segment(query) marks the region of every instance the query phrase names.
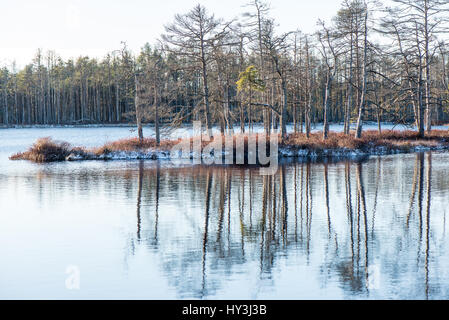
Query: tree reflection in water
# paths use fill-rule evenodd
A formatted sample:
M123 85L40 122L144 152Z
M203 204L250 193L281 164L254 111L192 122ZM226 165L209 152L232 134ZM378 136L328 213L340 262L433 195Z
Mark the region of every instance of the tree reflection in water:
M161 247L160 252L165 258L163 266L167 277L182 295L203 298L214 295L232 274L232 270L258 260L258 278L261 283L269 281L273 286L272 272L278 260L297 251L304 255L306 265L315 264L311 257L315 246L314 237L319 237L326 231L325 249L319 268L326 280L336 281L349 295L369 295L370 269L374 259L379 263L380 247L395 244L383 243L382 234L390 227L378 221L375 227L376 213L381 216L377 219L385 220L384 202L389 195L381 190L388 179L383 173L382 160L378 158L367 164L346 162L334 164L301 163L282 165L275 176L259 176L256 170L233 167L201 167L163 170L166 174L161 182L160 167L145 169L139 164L138 187L138 225L136 236L140 240L140 212L143 174L154 181L143 187L149 195L154 194L155 215L146 217L145 224L155 224L151 246L158 246L158 211L161 183L178 190L179 196L182 189L175 182L184 179L189 187L183 197L191 197L202 211L189 212L188 220L201 232L186 237L188 243L179 243L179 247L166 251ZM408 232L415 212L418 217L416 225L419 233L417 255L420 262L421 242L424 242L424 296L429 298L429 273L431 226L430 222L432 161L429 153L426 165L423 154L416 154L407 209L404 213L405 220L402 230ZM201 237L201 248L194 247L195 237ZM422 216L424 196L427 196L425 219ZM398 262L396 266L387 266L391 272L397 272ZM424 171L426 167L427 187L424 191ZM381 277L386 278L384 271L380 257ZM170 235L164 234L164 241L170 241ZM198 224L202 214L203 220L201 229ZM420 265L415 265L416 272L420 272ZM315 218L317 227L311 225ZM322 229L324 221L327 228ZM320 171L323 179L318 178ZM347 212L343 220L343 211ZM365 173L365 166L370 172Z
M272 288L277 289L279 275L286 272L292 280L311 279L320 288L328 289L338 297L391 297L430 298L442 296L449 291L446 273L442 271L447 265L444 257L449 248L445 233L445 200L449 195L449 184L445 176L445 168L432 159L441 155L428 153L396 157L374 158L366 162L312 163L293 163L281 165L274 176L259 176L258 169L227 166L206 167L202 166L171 167L161 162L139 162L122 169L87 172L80 171L55 174L47 170L40 171L36 179L27 182L35 185L40 200L45 186L56 184L63 185L66 190L91 193L100 192L111 198L120 196L127 202L134 202L135 212L127 218L136 220L135 230L130 236L126 253L128 260L139 253L138 248L151 251L156 260L147 263L156 263L169 283L181 298L206 298L220 296L231 282L249 278L244 289L253 298L263 296ZM297 287L298 294L289 298L307 297L307 288ZM371 288L368 283L378 279L379 287ZM8 183L17 182L21 177L10 177ZM378 269L378 274L371 272L373 266Z

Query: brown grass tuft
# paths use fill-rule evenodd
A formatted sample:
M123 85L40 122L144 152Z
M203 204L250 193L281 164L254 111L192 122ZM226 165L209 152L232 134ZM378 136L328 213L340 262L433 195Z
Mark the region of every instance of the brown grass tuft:
M107 143L100 147L92 149L92 152L96 155L106 154L117 151L123 151L128 152L135 151L139 151L152 148L162 150L168 149L175 145L179 141L169 140L162 140L158 147L154 138L144 138L142 142L137 138L125 138L127 139L122 139L112 142Z
M327 140L323 140L322 133L312 133L308 139L305 133L290 134L283 142L284 145L301 149L319 150L330 149L346 148L351 149L359 149L363 145L364 141L363 139L356 139L351 135L347 135L340 133L330 132Z
M65 160L65 158L70 152L70 147L68 143L64 142L55 142L49 137L39 139L32 145L30 149L24 152L15 154L10 157L11 160L30 160L36 162L45 162L60 161Z
M306 135L301 133L291 134L283 142L284 145L304 149L318 150L344 148L351 149L363 149L370 146L383 146L391 148L407 148L421 146L433 147L439 144L449 142L449 132L444 130L434 130L428 134L426 133L424 137L419 137L418 133L414 131L401 131L387 130L380 133L374 130L364 131L360 139L355 138L353 134L347 135L343 133L330 132L328 139L323 140L322 133L312 133L309 139L306 138Z

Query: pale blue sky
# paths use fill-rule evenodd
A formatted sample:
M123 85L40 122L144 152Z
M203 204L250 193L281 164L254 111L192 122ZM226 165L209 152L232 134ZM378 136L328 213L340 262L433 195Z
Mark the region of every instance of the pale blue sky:
M55 51L64 58L86 55L100 57L112 50L119 49L121 41L126 41L129 47L136 53L147 42L152 43L164 30L163 25L172 21L175 13L185 13L197 3L205 5L207 9L218 17L228 18L237 17L247 9L241 7L249 0L127 0L67 0L0 0L0 65L10 64L15 59L20 67L32 60L37 48ZM329 20L340 6L341 0L271 0L272 15L280 25L279 31L290 31L298 28L305 32L313 32L318 18Z

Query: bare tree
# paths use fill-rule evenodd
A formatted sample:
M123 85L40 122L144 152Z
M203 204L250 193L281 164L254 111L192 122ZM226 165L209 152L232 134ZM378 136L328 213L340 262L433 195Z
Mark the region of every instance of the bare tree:
M143 110L145 107L146 102L147 98L147 94L143 79L142 74L137 74L136 72L135 77L135 104L136 122L138 130L138 137L140 142L142 143L144 138L143 135L142 121L143 115Z
M270 21L266 23L266 27L263 33L262 42L268 56L273 64L274 70L280 80L282 96L281 95L282 100L279 107L275 109L272 101L272 110L280 116L281 132L281 137L285 138L287 133L286 130L287 113L288 103L287 80L287 73L290 67L287 57L287 53L290 47L287 38L291 33L285 33L278 36L274 34L274 22L270 20Z
M355 42L355 39L358 39L360 15L361 12L359 3L353 1L345 0L342 5L342 7L338 12L334 20L340 37L345 38L347 42L346 53L348 64L346 67L346 76L347 80L346 87L346 102L344 112L344 133L349 135L351 114L353 107L354 69L354 51L358 53L358 46Z
M307 94L305 112L305 127L306 137L309 138L311 131L311 122L312 100L312 76L311 55L309 41L307 34L305 37L305 52L306 64L305 62L306 68L306 90Z
M329 125L328 120L329 106L331 85L337 71L338 59L339 53L339 49L337 46L336 40L338 40L335 33L331 34L331 31L328 29L323 21L318 21L321 26L321 30L317 32L318 40L321 45L320 52L326 66L326 76L325 93L323 105L323 139L328 139Z
M447 25L448 20L447 15L449 11L449 2L442 0L392 0L397 6L388 13L395 13L396 20L395 23L405 32L409 34L414 34L416 40L415 49L424 60L419 64L423 69L424 73L423 77L424 87L425 115L426 131L430 133L432 125L432 110L431 106L435 103L432 100L432 86L431 67L432 61L436 55L438 46L437 35L443 32L448 32Z
M209 135L212 124L210 116L209 84L208 69L212 56L211 51L229 32L229 26L232 22L223 23L222 19L216 19L214 15L209 15L203 6L197 5L188 13L183 15L177 14L173 23L165 26L166 33L162 37L173 49L178 55L187 56L191 58L193 62L198 64L202 77L203 96L204 112L207 130Z
M242 15L250 19L247 23L250 30L249 33L250 38L256 43L255 52L257 52L258 68L261 79L266 84L266 75L264 47L262 41L264 25L269 20L268 15L270 11L269 4L260 0L252 0L247 6L253 8L254 12L246 12ZM270 122L269 109L264 107L263 112L263 119L265 132L268 134L270 130ZM268 104L268 96L264 92L260 92L260 97L259 98L262 103Z
M365 1L364 6L365 4L364 26L363 39L363 50L362 81L361 96L359 105L358 110L358 115L356 131L355 136L356 138L360 138L362 133L363 120L363 116L365 111L366 98L367 88L367 83L368 69L367 70L368 59L368 8Z

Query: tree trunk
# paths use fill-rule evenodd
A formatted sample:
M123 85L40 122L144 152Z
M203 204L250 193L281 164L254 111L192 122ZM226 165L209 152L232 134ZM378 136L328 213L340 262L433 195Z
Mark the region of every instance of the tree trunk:
M156 145L159 146L160 144L160 137L159 118L159 114L158 99L157 86L154 86L154 95L155 113L155 131Z
M330 86L332 79L331 72L332 71L328 70L327 77L325 93L324 106L323 104L324 112L323 131L323 138L324 140L328 138L329 126L328 122L329 102L330 90Z
M283 95L283 101L281 109L280 121L281 127L281 138L285 140L287 132L286 128L287 112L288 103L287 88L286 82L283 78L281 81L282 85Z
M136 122L138 131L138 135L139 141L141 144L143 142L143 138L142 119L142 112L141 108L143 101L143 94L144 89L140 80L136 74L135 79L135 102Z
M204 44L202 41L201 46L201 57L202 69L203 91L203 97L204 107L206 126L206 133L209 137L211 134L211 124L210 117L209 96L208 80L207 73L207 67L204 49Z
M350 128L350 119L352 108L352 100L353 92L352 88L353 84L352 85L353 79L353 36L351 31L350 57L349 70L349 77L347 97L347 102L345 110L344 128L344 132L345 134L349 134Z
M363 122L363 115L365 111L365 103L367 87L367 45L368 47L367 38L367 26L368 10L366 9L364 25L364 43L363 60L364 58L363 67L363 79L361 96L360 100L359 111L356 130L355 137L357 138L361 138Z
M425 74L426 78L425 85L425 90L426 98L425 96L426 108L426 131L430 134L432 125L431 121L431 115L430 94L431 96L430 83L431 80L430 75L430 62L429 43L430 41L428 21L429 17L428 16L429 12L428 3L426 0L424 3L424 18L425 54Z

